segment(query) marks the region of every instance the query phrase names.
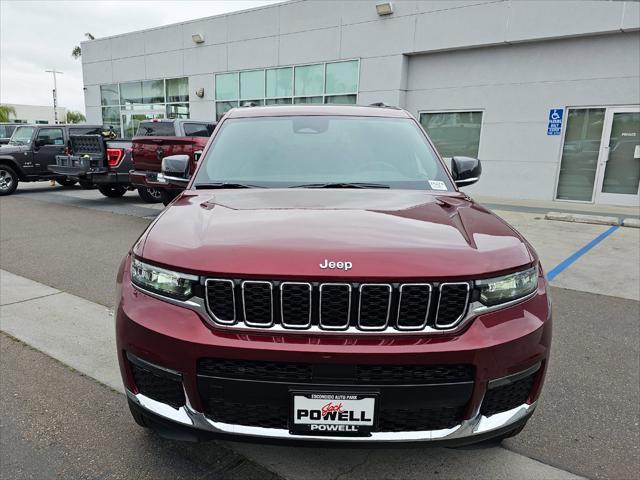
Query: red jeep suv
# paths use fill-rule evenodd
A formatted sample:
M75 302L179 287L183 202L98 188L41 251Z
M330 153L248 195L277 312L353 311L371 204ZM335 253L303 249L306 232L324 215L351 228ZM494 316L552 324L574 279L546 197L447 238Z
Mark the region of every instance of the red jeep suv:
M213 437L308 442L380 442L421 441L457 445L516 435L532 415L542 387L551 344L551 311L545 278L535 251L512 227L457 189L476 181L482 172L478 159L453 157L450 173L419 123L406 111L393 107L301 106L234 108L223 117L190 179L188 157L177 155L163 159L162 181L187 187L140 236L118 272L117 344L120 367L133 417L138 423L173 438L196 440Z

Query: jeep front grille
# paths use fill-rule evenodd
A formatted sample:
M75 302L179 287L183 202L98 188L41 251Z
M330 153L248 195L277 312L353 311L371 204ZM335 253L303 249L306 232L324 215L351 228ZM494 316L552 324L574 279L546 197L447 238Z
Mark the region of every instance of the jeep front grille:
M256 329L266 329L380 332L387 331L422 331L426 329L445 330L457 325L468 311L471 289L468 282L444 283L334 283L225 279L207 279L205 296L207 312L215 324Z

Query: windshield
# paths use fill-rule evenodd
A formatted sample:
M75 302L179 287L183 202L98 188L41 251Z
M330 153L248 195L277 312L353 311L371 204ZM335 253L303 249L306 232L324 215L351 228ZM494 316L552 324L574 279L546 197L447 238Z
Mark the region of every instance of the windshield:
M32 138L35 131L35 127L24 126L26 127L18 127L14 132L9 142L10 145L22 145L29 144Z
M454 189L442 165L422 132L413 120L404 118L341 116L285 116L271 117L227 119L222 125L197 174L193 185L197 188L228 183L267 187L327 187L344 188L352 185L361 188L386 187L450 191Z

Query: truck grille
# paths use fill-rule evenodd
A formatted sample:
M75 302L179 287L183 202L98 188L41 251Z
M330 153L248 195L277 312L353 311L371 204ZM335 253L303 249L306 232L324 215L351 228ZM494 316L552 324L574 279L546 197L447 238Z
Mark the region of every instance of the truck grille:
M421 331L428 327L443 330L455 327L464 317L468 309L471 287L469 282L438 283L333 283L224 279L206 279L206 304L208 312L214 323L264 329L276 327L292 330L303 330L313 328L328 331Z

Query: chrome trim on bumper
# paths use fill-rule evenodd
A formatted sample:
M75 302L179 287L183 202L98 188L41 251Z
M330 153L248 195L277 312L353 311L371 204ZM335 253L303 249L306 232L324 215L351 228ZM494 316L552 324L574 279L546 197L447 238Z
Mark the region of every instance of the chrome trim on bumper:
M229 424L213 421L192 407L185 391L186 405L177 409L140 394L134 394L127 389L125 394L135 403L151 413L181 425L213 433L272 439L311 441L366 442L394 442L450 440L473 437L504 428L525 418L533 413L536 403L530 404L524 404L511 410L495 414L487 417L478 413L474 418L464 421L459 425L449 429L426 431L388 432L374 432L368 437L312 436L290 434L287 429L277 429Z

